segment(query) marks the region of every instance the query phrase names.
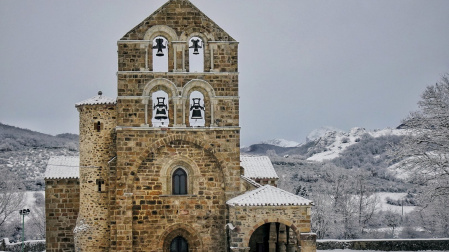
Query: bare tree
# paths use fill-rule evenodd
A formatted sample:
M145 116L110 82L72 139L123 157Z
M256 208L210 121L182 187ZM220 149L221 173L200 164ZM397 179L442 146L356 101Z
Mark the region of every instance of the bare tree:
M410 114L409 117L404 120L404 124L411 129L411 134L402 141L403 146L398 153L398 157L403 160L402 165L411 171L411 178L416 183L426 186L428 190L425 191L427 197L433 198L442 196L449 197L449 83L448 74L442 77L441 81L432 86L428 86L422 95L420 101L418 102L419 110Z
M402 141L402 147L396 151L395 157L402 161L400 163L404 169L409 172L411 181L422 186L418 196L421 214L424 223L429 223L436 219L435 225L423 226L430 233L437 236L445 236L449 235L449 213L447 209L449 206L449 77L447 74L442 77L440 81L434 85L428 86L423 93L419 102L419 110L410 114L403 122L410 130L411 134Z
M14 213L18 213L18 211L22 206L24 195L24 187L14 175L7 169L2 169L0 172L1 173L0 180L0 227L5 223L10 215Z

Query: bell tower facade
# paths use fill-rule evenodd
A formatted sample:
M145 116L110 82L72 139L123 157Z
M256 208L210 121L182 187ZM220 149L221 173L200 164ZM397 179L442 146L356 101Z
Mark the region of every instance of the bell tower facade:
M238 43L222 29L187 0L170 0L164 5L122 37L118 42L118 84L116 136L116 157L108 163L109 221L110 251L169 251L173 249L193 251L227 251L226 224L229 218L226 202L240 193L240 143L238 69Z

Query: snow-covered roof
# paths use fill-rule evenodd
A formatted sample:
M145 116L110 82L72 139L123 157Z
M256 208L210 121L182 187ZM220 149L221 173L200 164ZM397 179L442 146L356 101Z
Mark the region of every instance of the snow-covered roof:
M110 98L102 95L102 91L98 92L98 95L83 101L79 102L75 104L76 107L84 105L89 105L112 104L116 104L116 99L114 98Z
M257 188L261 187L262 185L258 183L250 178L246 177L242 175L241 177L243 180Z
M244 170L244 176L253 179L277 179L279 178L275 171L270 159L266 156L258 156L240 155L240 163Z
M238 196L227 201L227 204L233 206L288 206L297 205L295 206L304 205L313 205L313 202L304 198L291 193L281 189L268 185L266 185Z
M45 173L45 179L58 179L75 178L79 178L79 165L80 161L79 156L54 156L49 159Z

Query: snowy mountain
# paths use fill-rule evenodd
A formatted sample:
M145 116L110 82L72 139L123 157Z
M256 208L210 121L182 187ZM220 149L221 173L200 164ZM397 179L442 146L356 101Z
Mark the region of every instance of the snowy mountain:
M315 140L315 148L323 150L307 158L307 160L314 161L318 161L329 160L333 159L337 157L350 146L359 142L364 137L369 136L373 138L388 136L399 136L407 134L407 130L403 129L395 129L387 128L382 130L378 130L370 131L363 128L354 127L349 132L337 131L329 131L325 132L323 136L320 137Z
M310 142L315 141L326 135L327 133L332 132L343 132L343 130L341 130L335 127L331 126L325 126L311 131L306 138L306 142Z
M0 123L0 172L6 169L11 171L21 179L28 190L43 190L44 181L43 176L49 158L52 156L64 155L69 156L78 155L78 135L66 133L54 136L16 127L3 124Z
M283 139L273 139L269 140L263 141L259 144L265 144L272 145L280 147L295 147L299 145L300 143L293 141L291 141Z

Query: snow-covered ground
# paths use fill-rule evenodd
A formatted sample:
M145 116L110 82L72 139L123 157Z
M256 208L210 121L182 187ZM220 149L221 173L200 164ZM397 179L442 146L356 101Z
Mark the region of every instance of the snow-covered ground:
M333 159L337 157L348 147L358 142L363 135L368 134L375 138L383 136L394 135L403 135L408 134L406 130L386 128L387 129L370 131L363 128L356 128L351 129L349 133L344 132L340 131L329 131L324 133L321 137L322 141L326 141L326 151L316 154L308 158L307 160L314 161L321 161ZM314 136L315 138L318 136Z
M262 141L261 144L268 144L277 146L282 147L295 147L299 145L300 143L293 141L282 139L272 139L270 140Z
M398 200L403 199L405 198L407 194L405 193L394 193L380 192L374 194L378 197L380 202L379 205L378 204L377 209L384 211L389 211L401 214L402 213L406 214L411 212L414 210L415 206L398 206L387 204L387 198L390 198L394 200Z

